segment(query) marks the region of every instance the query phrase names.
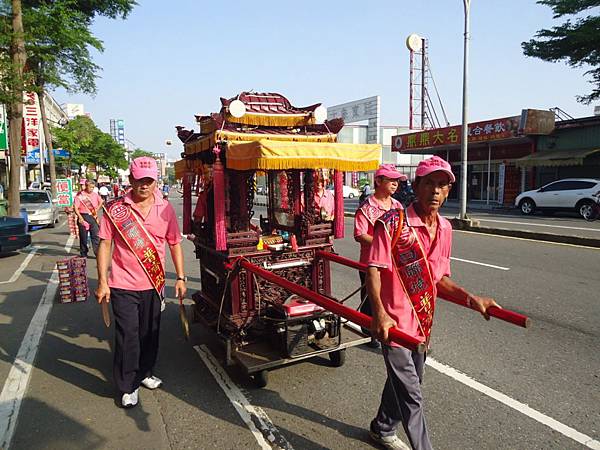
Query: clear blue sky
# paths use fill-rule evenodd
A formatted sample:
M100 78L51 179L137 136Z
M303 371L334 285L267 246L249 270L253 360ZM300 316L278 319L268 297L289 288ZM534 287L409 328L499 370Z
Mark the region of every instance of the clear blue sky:
M127 20L98 20L94 26L94 33L104 41L105 53L95 55L95 62L103 68L96 98L55 92L59 103L82 102L99 127L108 132L110 118L124 118L126 138L147 151L166 152L173 158L182 151L174 126L195 127L194 114L219 111L219 96L230 97L244 90L280 92L298 107L319 102L327 106L375 95L381 95L382 125L408 125L409 56L404 39L413 32L429 39L431 67L451 124L461 121L463 9L462 0L384 0L371 2L348 0L262 1L141 0ZM470 122L519 114L522 108L547 108L558 106L575 117L592 116L594 107L577 104L575 95L589 93L590 86L583 75L584 69L573 69L562 63L548 63L523 56L520 43L531 38L538 29L560 23L552 19L551 10L530 0L472 0L471 14L470 99ZM173 147L164 146L165 139L173 140Z

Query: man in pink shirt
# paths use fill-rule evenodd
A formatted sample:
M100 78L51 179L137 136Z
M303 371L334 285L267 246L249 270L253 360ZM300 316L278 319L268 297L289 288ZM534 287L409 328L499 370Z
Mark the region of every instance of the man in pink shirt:
M97 259L98 273L98 286L96 293L98 303L111 301L116 324L113 374L117 388L121 393L122 407L134 407L138 402L138 389L141 384L150 389L156 389L162 384L161 380L152 374L158 351L162 292L157 292L155 275L153 279L149 270L142 266L142 261L134 251L137 237L144 228L148 238L157 252L153 254L144 253L144 259L157 254L160 264L154 266L163 275L165 264L165 244L168 244L177 276L175 291L177 297L185 296L186 291L182 249L180 243L182 239L173 207L156 189L157 169L156 161L148 157L139 157L131 162L129 179L132 189L121 199L114 200L122 203L119 212L124 215L130 214L143 229L128 228L130 240L126 241L123 232L117 229L114 221L105 213L102 218L99 235L101 240ZM110 276L108 272L112 245L112 260Z
M79 240L80 248L80 256L87 257L89 252L88 243L88 229L91 239L94 253L97 257L99 241L98 232L99 228L98 221L98 212L103 205L103 201L99 194L94 192L95 184L94 180L86 180L82 186L82 190L74 197L74 211L78 219Z
M425 355L406 349L388 341L388 329L395 326L402 331L428 343L430 335L436 294L446 298L464 300L488 320L487 308L498 305L492 299L474 295L450 280L450 260L452 240L452 225L437 213L447 197L455 178L448 163L439 157L435 156L419 163L413 184L416 200L406 211L391 210L379 218L374 226L372 242L368 258L367 285L373 313L371 334L383 343L383 353L388 375L378 411L370 426L370 435L374 441L389 449L402 449L407 447L396 435L397 427L402 424L413 449L427 450L432 448L423 411L423 401L420 385L423 374Z
M400 181L404 181L408 178L403 174L398 172L393 164L386 164L380 166L375 173L375 192L367 197L361 204L355 213L354 228L354 239L361 245L360 254L360 262L366 264L368 260L369 251L373 237L373 228L376 220L384 213L393 208L403 209L402 204L392 197L398 187ZM371 317L371 307L370 302L367 297L367 292L365 283L366 273L359 272L361 284L361 305L359 311ZM372 340L371 345L374 348L378 348L379 344L377 340ZM371 332L367 329L362 329L366 334Z
M335 204L334 197L333 193L325 188L323 179L319 179L317 183L317 188L314 194L314 205L317 209L322 218L329 221L333 220L334 216L334 212Z

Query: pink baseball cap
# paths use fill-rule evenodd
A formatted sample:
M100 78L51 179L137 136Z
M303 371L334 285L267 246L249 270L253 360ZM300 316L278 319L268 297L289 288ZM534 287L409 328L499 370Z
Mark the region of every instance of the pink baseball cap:
M146 156L136 158L132 161L129 168L131 176L135 179L138 180L145 178L151 178L156 181L158 178L158 172L156 160L152 158Z
M422 177L436 171L442 171L448 174L451 183L454 183L456 180L449 163L443 159L437 156L433 156L429 158L421 161L418 165L416 171L416 177Z
M375 173L375 177L381 176L392 179L399 179L402 181L407 181L407 176L403 174L396 170L395 166L392 164L381 164Z

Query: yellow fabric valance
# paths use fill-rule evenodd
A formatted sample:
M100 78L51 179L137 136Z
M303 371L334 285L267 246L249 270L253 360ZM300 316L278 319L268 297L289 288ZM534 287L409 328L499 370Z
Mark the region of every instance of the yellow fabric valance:
M227 168L238 170L270 170L330 168L342 171L365 171L376 170L380 164L381 154L381 144L356 144L336 143L275 141L264 139L262 140L242 143L230 142L227 149Z
M186 172L197 172L199 167L203 166L202 165L201 161L197 160L188 160L182 159L184 160L179 160L175 162L174 166L175 174L175 179L182 179Z
M300 134L302 133L294 134L290 133L286 134L272 134L245 132L235 132L227 130L220 130L216 132L218 140L237 141L249 141L268 140L281 141L304 142L335 142L337 135L332 133L328 134L310 135Z
M231 123L236 123L249 125L266 126L287 126L291 127L300 126L312 125L316 123L314 117L309 113L287 114L246 112L244 116L237 118L227 114L227 121Z

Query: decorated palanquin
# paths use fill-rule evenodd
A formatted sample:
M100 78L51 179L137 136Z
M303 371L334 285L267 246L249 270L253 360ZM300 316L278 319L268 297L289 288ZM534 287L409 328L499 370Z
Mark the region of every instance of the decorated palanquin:
M265 315L276 306L283 307L294 302L286 290L236 265L240 257L302 286L327 296L331 295L329 262L316 256L318 251L332 251L333 239L344 237L343 184L343 171L367 171L376 169L380 161L381 145L336 143L337 134L344 125L343 118L325 120L327 110L319 104L296 108L281 94L243 92L234 98L221 100L220 112L196 117L199 132L177 127L178 136L184 145L183 159L175 164L176 177L182 180L184 196L183 232L193 236L200 267L202 290L194 295L196 317L217 327L218 334L227 334L237 344L251 340L253 334L263 335ZM257 186L267 194L259 195Z

